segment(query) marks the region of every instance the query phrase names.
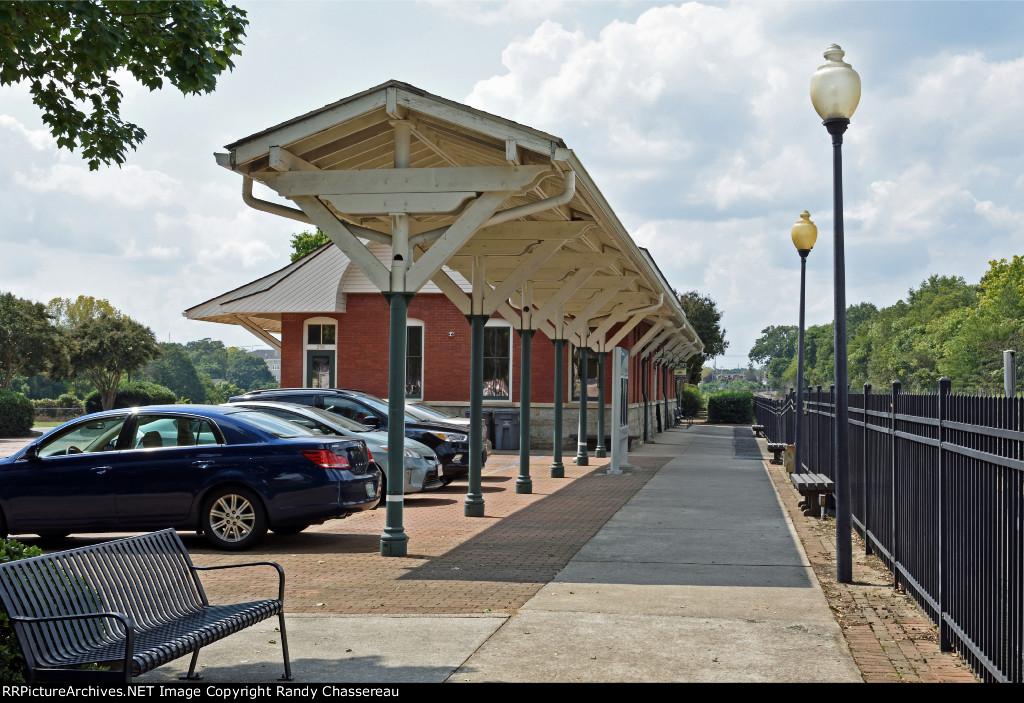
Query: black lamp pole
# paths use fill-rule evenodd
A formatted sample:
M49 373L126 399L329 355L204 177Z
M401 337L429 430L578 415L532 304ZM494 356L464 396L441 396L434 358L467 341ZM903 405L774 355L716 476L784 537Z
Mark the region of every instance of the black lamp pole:
M804 368L805 303L806 277L806 259L816 241L817 227L811 222L809 213L805 209L791 230L791 235L801 260L801 269L799 311L798 346L798 370L795 420L794 431L794 473L801 473L803 464L803 451L801 435L801 418L803 410Z

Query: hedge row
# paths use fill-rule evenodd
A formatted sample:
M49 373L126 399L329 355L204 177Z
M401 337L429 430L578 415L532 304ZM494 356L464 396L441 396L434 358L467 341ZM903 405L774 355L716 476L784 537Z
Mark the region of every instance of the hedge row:
M30 435L35 416L35 409L31 401L22 394L4 390L0 390L0 436L9 437L17 437Z
M708 422L714 424L745 424L751 422L753 418L753 393L748 391L723 391L710 396L708 400Z

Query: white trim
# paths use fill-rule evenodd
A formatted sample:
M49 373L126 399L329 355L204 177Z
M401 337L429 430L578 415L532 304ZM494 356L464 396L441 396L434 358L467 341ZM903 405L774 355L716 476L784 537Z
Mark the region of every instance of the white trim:
M484 396L483 400L486 402L489 400L493 401L508 402L512 402L512 394L514 374L514 333L515 329L508 321L501 319L489 319L485 324L485 330L488 328L509 328L508 367L508 397Z
M425 371L426 339L425 332L425 322L415 318L407 318L407 336L409 327L417 327L421 328L421 344L420 367L420 394L418 398L410 398L406 392L406 400L417 400L422 402L425 396L425 384L426 386ZM408 357L408 336L407 338L407 359Z
M301 339L302 347L302 368L301 387L305 387L308 379L307 358L309 350L317 350L334 351L334 367L335 385L338 381L338 367L339 357L337 353L337 345L340 328L339 321L335 318L323 316L317 316L303 320L302 335ZM311 324L320 325L328 324L335 326L335 343L332 345L319 345L316 347L311 347L308 342L308 328Z

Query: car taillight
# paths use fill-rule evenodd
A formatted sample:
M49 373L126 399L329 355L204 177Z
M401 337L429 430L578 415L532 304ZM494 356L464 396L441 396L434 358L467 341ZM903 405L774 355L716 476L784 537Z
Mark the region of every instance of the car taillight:
M340 456L329 450L302 450L302 454L308 459L319 466L325 468L350 469L350 463L346 457Z

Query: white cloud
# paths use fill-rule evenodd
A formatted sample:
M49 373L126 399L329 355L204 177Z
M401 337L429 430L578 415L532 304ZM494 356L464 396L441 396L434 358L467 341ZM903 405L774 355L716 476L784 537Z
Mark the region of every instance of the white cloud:
M13 132L30 145L33 150L38 151L52 151L56 149L56 141L46 129L33 130L26 127L20 122L10 115L0 114L0 126Z
M161 172L146 170L136 165L127 165L120 168L102 168L97 171L90 172L87 167L58 163L45 168L32 167L28 172L16 171L12 176L13 182L18 186L37 193L59 193L83 198L90 201L130 210L138 210L169 205L182 202L183 194L180 181Z
M439 8L451 17L460 19L484 26L490 26L542 19L558 12L571 4L563 0L506 0L502 3L491 0L472 1L468 0L426 0L426 4Z

